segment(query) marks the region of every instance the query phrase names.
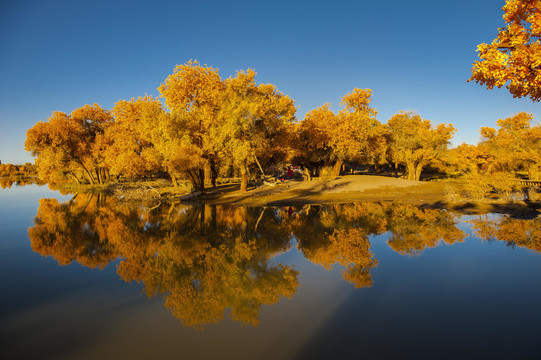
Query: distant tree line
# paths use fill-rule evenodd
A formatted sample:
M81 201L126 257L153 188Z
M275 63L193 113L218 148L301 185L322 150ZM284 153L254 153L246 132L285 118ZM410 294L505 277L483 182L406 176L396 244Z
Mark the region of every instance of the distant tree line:
M0 177L20 178L23 177L33 177L37 176L37 168L34 164L28 163L23 164L25 165L20 165L8 164L0 163Z

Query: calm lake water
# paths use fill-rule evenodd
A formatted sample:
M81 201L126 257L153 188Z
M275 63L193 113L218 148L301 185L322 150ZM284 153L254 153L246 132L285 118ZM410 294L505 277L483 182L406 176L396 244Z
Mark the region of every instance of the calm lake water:
M139 359L162 358L207 359L541 359L541 218L519 219L497 214L468 216L396 203L358 203L322 206L278 207L189 206L182 204L148 204L144 207L128 207L101 196L62 195L43 186L33 185L0 190L0 334L2 341L1 359Z

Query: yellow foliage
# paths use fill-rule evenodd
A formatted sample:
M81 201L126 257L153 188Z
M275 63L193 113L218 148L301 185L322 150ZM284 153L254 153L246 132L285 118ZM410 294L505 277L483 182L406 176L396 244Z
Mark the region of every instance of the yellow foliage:
M130 177L143 175L160 169L161 163L155 155L155 148L152 142L152 130L162 125L159 121L163 116L163 111L160 100L148 96L128 101L121 100L117 102L111 111L116 121L105 131L103 138L103 151L104 161L112 173L125 175Z
M530 180L536 180L540 179L539 167L541 164L541 126L537 125L532 127L530 124L534 117L530 114L522 112L508 118L498 120L497 125L499 126L498 130L486 127L481 129L482 143L495 158L495 165L502 171L509 172L516 171L522 168L528 171Z
M541 254L541 222L539 217L531 220L517 219L512 218L509 216L503 215L496 218L490 218L487 216L481 216L470 221L475 235L482 239L493 241L504 241L510 246L518 246L527 248L535 251Z
M377 111L370 107L372 90L368 89L356 89L342 97L341 105L345 108L335 115L329 108L331 104L326 104L309 112L295 130L295 142L296 154L295 159L309 166L320 166L335 160L334 176L338 175L343 161L361 161L371 164L381 164L386 162L387 130L376 118Z
M446 151L449 142L456 130L451 124L441 124L434 128L429 120L422 119L418 114L404 112L400 112L388 120L391 142L390 148L392 160L396 163L406 165L408 179L413 180L419 180L424 167L429 164L442 157Z
M90 267L102 267L116 258L122 258L117 269L120 276L127 281L143 281L148 296L161 295L165 297L165 304L185 325L199 327L222 320L227 308L231 308L231 318L246 324L257 325L259 309L263 304L273 304L283 297L292 297L298 285L298 272L288 266L269 264L270 257L290 247L290 238L285 229L280 229L279 219L269 212L267 217L260 219L260 213L249 209L211 206L197 207L172 207L156 212L144 212L105 201L103 197L96 197L79 195L70 202L60 203L54 199L42 199L34 225L29 231L32 248L44 256L52 256L62 265L76 261Z
M541 101L541 79L539 75L541 60L541 20L539 0L506 0L503 17L507 25L500 29L496 39L490 44L483 43L476 47L480 60L473 63L471 78L467 81L474 81L489 88L506 86L514 97L523 97L528 96L534 101Z
M46 122L39 122L26 132L25 150L30 151L33 156L37 156L36 163L40 178L54 180L69 175L78 181L77 171L84 173L89 181L94 183L94 181L103 182L98 169L102 164L102 155L96 145L107 128L112 124L113 118L109 111L102 109L98 104L87 105L75 110L69 115L62 112L53 112Z
M419 254L423 249L436 247L442 242L449 244L453 244L464 240L466 233L456 227L457 219L456 215L443 210L431 209L423 209L410 205L402 204L397 206L396 204L388 207L389 215L389 221L388 230L392 232L391 238L388 242L389 246L394 250L402 254L415 255Z
M484 172L488 170L495 160L494 155L490 154L487 148L484 144L474 145L463 143L462 144L448 151L446 159L447 163L456 169L463 173L471 173L475 174L481 171Z

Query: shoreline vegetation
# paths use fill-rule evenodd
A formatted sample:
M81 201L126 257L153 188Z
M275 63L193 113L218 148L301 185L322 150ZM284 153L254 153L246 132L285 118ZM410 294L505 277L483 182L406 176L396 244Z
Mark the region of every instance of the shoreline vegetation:
M428 181L417 181L377 175L356 174L341 176L334 178L316 178L311 181L293 180L278 181L275 185L252 183L247 192L239 190L239 182L224 183L204 191L188 192L181 194L170 184L158 181L151 185L131 185L136 192L126 196L124 191L131 188L123 186L120 192L117 187L111 192L117 200L124 195L124 200L142 203L151 199L169 202L181 202L191 204L237 205L244 206L300 206L308 204L321 204L387 201L413 204L422 207L452 210L464 213L486 213L490 212L507 213L516 216L532 217L536 215L541 204L537 190L528 186L507 194L494 192L482 198L473 198L468 193L468 185L463 180L447 179Z
M172 203L253 206L300 206L310 204L323 204L365 202L391 202L405 203L427 208L451 210L466 214L479 214L492 212L509 214L516 217L532 218L538 215L541 204L541 196L535 188L528 186L507 194L493 192L489 197L475 198L468 194L468 184L462 179L437 179L429 181L419 181L367 174L356 174L330 178L315 178L310 181L295 179L273 182L251 181L247 191L239 191L240 179L220 179L214 189L210 187L203 191L192 191L189 184L174 186L170 181L163 179L111 183L100 185L66 183L62 184L48 184L50 189L63 193L104 195L128 206L158 207L163 203ZM47 183L34 178L16 178L0 177L2 188L32 184L45 185Z

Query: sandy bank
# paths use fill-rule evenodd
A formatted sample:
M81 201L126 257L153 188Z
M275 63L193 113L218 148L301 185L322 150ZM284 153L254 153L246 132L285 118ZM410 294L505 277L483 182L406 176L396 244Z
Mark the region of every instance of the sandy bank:
M367 200L396 200L420 203L431 203L444 202L445 192L443 183L437 182L423 182L379 176L361 175L350 175L327 181L317 179L310 181L287 181L283 183L279 183L275 186L264 185L250 190L244 193L237 190L219 188L215 190L208 191L200 200L211 203L253 205L281 205L305 203L318 203L345 202Z

